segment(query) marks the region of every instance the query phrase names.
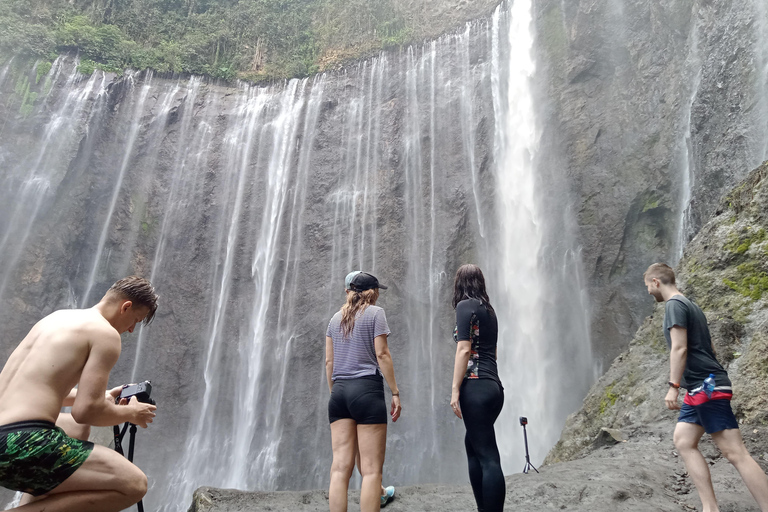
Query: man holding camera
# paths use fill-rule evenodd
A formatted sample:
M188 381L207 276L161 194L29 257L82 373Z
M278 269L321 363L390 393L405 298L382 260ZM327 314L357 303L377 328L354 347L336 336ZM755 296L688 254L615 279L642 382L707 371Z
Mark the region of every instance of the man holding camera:
M133 276L116 282L96 306L89 309L56 311L38 322L11 355L0 374L0 485L37 496L35 501L14 509L21 512L44 511L120 511L136 503L146 494L147 479L141 470L115 451L67 436L55 423L62 406L72 399L72 417L80 425L109 426L129 422L145 428L155 415L155 405L140 402L134 397L126 404L118 405L105 397L109 375L121 352L121 333L133 331L138 322L150 323L157 308L157 296L148 280ZM70 392L77 383L76 395Z

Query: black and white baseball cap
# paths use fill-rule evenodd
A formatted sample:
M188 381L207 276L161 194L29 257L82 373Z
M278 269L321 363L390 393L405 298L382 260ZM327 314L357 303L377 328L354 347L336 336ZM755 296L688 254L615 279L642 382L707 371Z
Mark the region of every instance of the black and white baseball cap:
M358 271L349 281L347 285L348 289L359 292L376 288L383 289L387 289L388 287L379 283L378 279L374 276L366 272Z

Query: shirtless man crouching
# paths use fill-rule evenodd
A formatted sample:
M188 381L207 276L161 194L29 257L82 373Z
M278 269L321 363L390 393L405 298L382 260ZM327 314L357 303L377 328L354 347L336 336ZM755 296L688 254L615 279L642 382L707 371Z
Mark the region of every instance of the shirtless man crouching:
M109 375L121 352L121 333L133 331L138 322L151 322L157 307L157 296L148 280L137 277L128 277L115 283L96 306L83 310L58 310L38 322L11 355L0 374L0 486L38 496L35 501L14 509L20 512L45 511L105 512L122 510L138 502L147 491L147 478L140 469L113 450L69 437L54 424L73 387L78 385L72 408L72 418L81 425L110 426L128 421L145 428L155 415L156 406L139 402L134 396L126 405L117 405L104 397Z

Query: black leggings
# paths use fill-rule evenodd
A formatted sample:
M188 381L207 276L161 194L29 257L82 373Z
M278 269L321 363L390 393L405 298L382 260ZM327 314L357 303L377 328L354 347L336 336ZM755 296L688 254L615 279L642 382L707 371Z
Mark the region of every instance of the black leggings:
M495 438L494 423L502 409L504 400L503 388L493 379L465 379L460 388L460 406L466 430L465 443L468 461L469 477L479 512L497 512L503 510L506 489L504 477L500 463L500 457Z

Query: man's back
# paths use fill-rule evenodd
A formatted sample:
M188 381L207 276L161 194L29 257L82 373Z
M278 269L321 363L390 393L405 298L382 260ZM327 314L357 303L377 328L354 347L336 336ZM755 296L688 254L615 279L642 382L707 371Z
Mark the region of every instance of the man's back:
M63 401L72 387L78 383L93 343L120 343L119 333L94 309L81 310L58 310L38 322L11 355L0 375L0 425L23 420L44 420L55 422Z

